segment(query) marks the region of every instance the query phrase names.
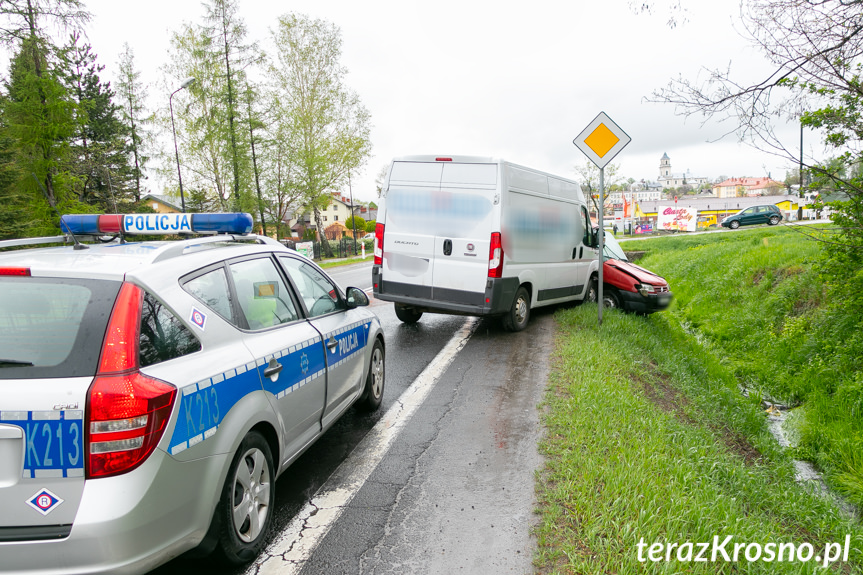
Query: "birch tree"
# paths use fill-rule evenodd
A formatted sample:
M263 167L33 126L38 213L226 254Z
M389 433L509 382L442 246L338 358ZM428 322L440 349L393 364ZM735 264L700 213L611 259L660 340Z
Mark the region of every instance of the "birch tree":
M342 188L351 172L356 172L366 161L370 153L370 116L357 95L345 83L346 69L340 63L342 41L339 29L331 23L301 15L289 14L279 18L273 37L276 51L270 71L274 89L281 95L279 117L284 124L285 141L291 162L289 178L302 195L304 206L313 212L319 236L324 239L321 211L332 202L332 194ZM325 255L332 257L330 245L323 241Z

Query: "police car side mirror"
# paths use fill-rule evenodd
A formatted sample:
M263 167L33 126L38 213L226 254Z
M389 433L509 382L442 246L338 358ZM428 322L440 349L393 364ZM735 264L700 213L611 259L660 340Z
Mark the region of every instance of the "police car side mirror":
M346 291L346 300L348 308L351 309L362 306L369 306L369 301L368 297L364 291L355 287L349 287Z

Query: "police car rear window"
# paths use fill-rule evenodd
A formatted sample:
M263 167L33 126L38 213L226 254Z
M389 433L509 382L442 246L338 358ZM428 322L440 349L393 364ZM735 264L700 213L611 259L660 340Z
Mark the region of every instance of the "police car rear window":
M95 374L108 319L121 284L115 281L69 279L1 277L0 282L0 379L19 379L91 376Z

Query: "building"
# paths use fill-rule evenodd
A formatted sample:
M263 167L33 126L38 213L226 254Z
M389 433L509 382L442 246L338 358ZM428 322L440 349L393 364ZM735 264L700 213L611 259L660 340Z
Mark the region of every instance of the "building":
M372 209L357 202L353 202L353 211L350 199L345 197L338 193L334 193L328 206L321 211L322 224L325 230L334 223L345 223L353 213L367 221L376 217L377 213L377 208ZM301 237L306 229L316 230L317 224L314 220L313 211L302 208L294 213L294 217L290 223L290 227L295 235ZM358 236L365 235L365 230L357 229Z
M169 196L153 194L147 194L140 199L141 204L152 208L157 213L179 213L182 211L180 207L174 203L176 201Z
M770 195L771 196L776 195L785 190L786 186L781 182L775 181L767 177L752 178L748 177L730 178L723 181L712 186L713 196L717 198L724 198L749 197Z
M673 173L669 156L665 152L660 160L658 181L664 188L678 188L684 186L690 186L695 188L708 183L708 178L699 176L692 176L688 170L686 173Z

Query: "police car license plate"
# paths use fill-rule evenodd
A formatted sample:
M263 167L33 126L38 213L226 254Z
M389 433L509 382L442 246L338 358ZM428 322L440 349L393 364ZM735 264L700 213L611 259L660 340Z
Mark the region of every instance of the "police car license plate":
M23 459L23 477L83 477L84 460L83 455L83 411L24 412L0 412L0 423L20 427L23 431L24 454Z

